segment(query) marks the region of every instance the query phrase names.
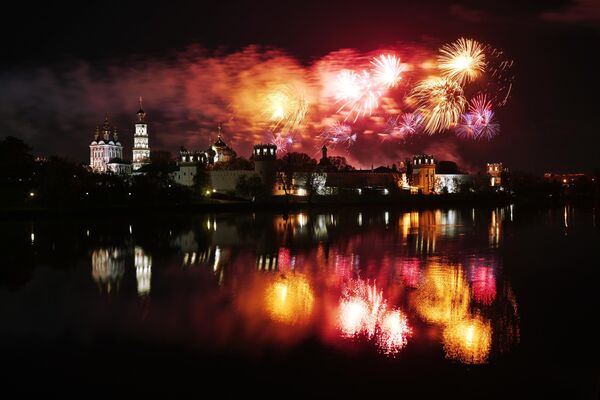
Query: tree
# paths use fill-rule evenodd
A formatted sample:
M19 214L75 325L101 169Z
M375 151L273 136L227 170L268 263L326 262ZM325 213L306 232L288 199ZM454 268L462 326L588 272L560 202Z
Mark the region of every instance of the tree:
M203 195L210 193L210 177L207 171L203 167L202 165L198 164L196 167L196 173L193 179L193 184L194 192Z
M264 198L267 193L267 189L260 177L256 173L249 176L245 175L241 175L238 179L236 183L236 193L240 196L254 201L258 198Z
M295 172L306 172L313 171L317 164L316 160L304 153L291 152L286 154L280 161L280 169L283 170Z
M329 162L333 170L338 171L350 171L355 169L354 167L348 164L346 159L342 156L330 156L329 158L328 156Z

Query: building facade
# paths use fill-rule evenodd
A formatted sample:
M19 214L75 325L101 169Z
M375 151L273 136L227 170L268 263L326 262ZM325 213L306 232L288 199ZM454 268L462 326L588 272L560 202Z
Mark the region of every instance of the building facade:
M135 126L134 140L132 154L133 171L137 171L143 166L150 163L150 151L148 133L148 127L145 119L146 115L143 109L142 102L142 97L139 98L140 108L136 114L137 118Z
M416 155L413 157L412 168L412 184L413 190L423 194L429 194L435 191L435 187L436 179L435 180L436 171L435 158L431 155Z
M487 163L486 171L489 178L490 186L493 187L500 187L502 184L503 163Z
M105 173L110 172L120 174L127 174L130 170L130 165L123 161L123 147L119 140L118 136L117 129L110 125L107 115L101 128L97 125L93 141L90 143L90 167L92 171L99 173Z

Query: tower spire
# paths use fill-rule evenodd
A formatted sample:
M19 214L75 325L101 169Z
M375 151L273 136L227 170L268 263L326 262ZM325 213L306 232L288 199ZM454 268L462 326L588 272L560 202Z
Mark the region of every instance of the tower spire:
M218 125L218 139L222 138L221 137L222 124L220 122Z
M145 115L146 115L143 109L143 100L142 96L139 96L139 109L137 113L136 114L138 119L138 123L145 123Z

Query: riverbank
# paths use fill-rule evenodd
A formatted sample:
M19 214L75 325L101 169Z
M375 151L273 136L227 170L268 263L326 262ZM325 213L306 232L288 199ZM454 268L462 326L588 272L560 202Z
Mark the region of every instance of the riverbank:
M124 204L104 204L100 207L95 204L81 204L58 207L29 206L6 208L0 208L0 218L37 217L76 215L104 215L108 212L114 215L121 215L134 213L141 214L210 212L278 211L283 212L326 208L331 209L346 207L385 207L393 209L419 209L430 208L499 207L514 204L531 207L559 205L567 203L598 205L598 199L587 197L557 197L553 198L535 197L520 197L503 193L479 193L475 194L459 195L455 194L437 195L385 196L366 198L327 196L320 196L311 198L294 196L273 198L266 201L252 201L216 199L205 199L181 203L155 204L134 203Z

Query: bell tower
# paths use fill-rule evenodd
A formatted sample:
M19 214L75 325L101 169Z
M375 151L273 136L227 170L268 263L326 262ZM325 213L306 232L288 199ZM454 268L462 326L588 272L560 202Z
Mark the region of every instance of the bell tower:
M135 127L132 162L133 164L133 171L137 171L144 165L148 164L150 161L150 151L148 139L147 125L145 119L146 115L143 109L142 102L142 98L140 95L139 102L140 107L136 115L137 119Z

